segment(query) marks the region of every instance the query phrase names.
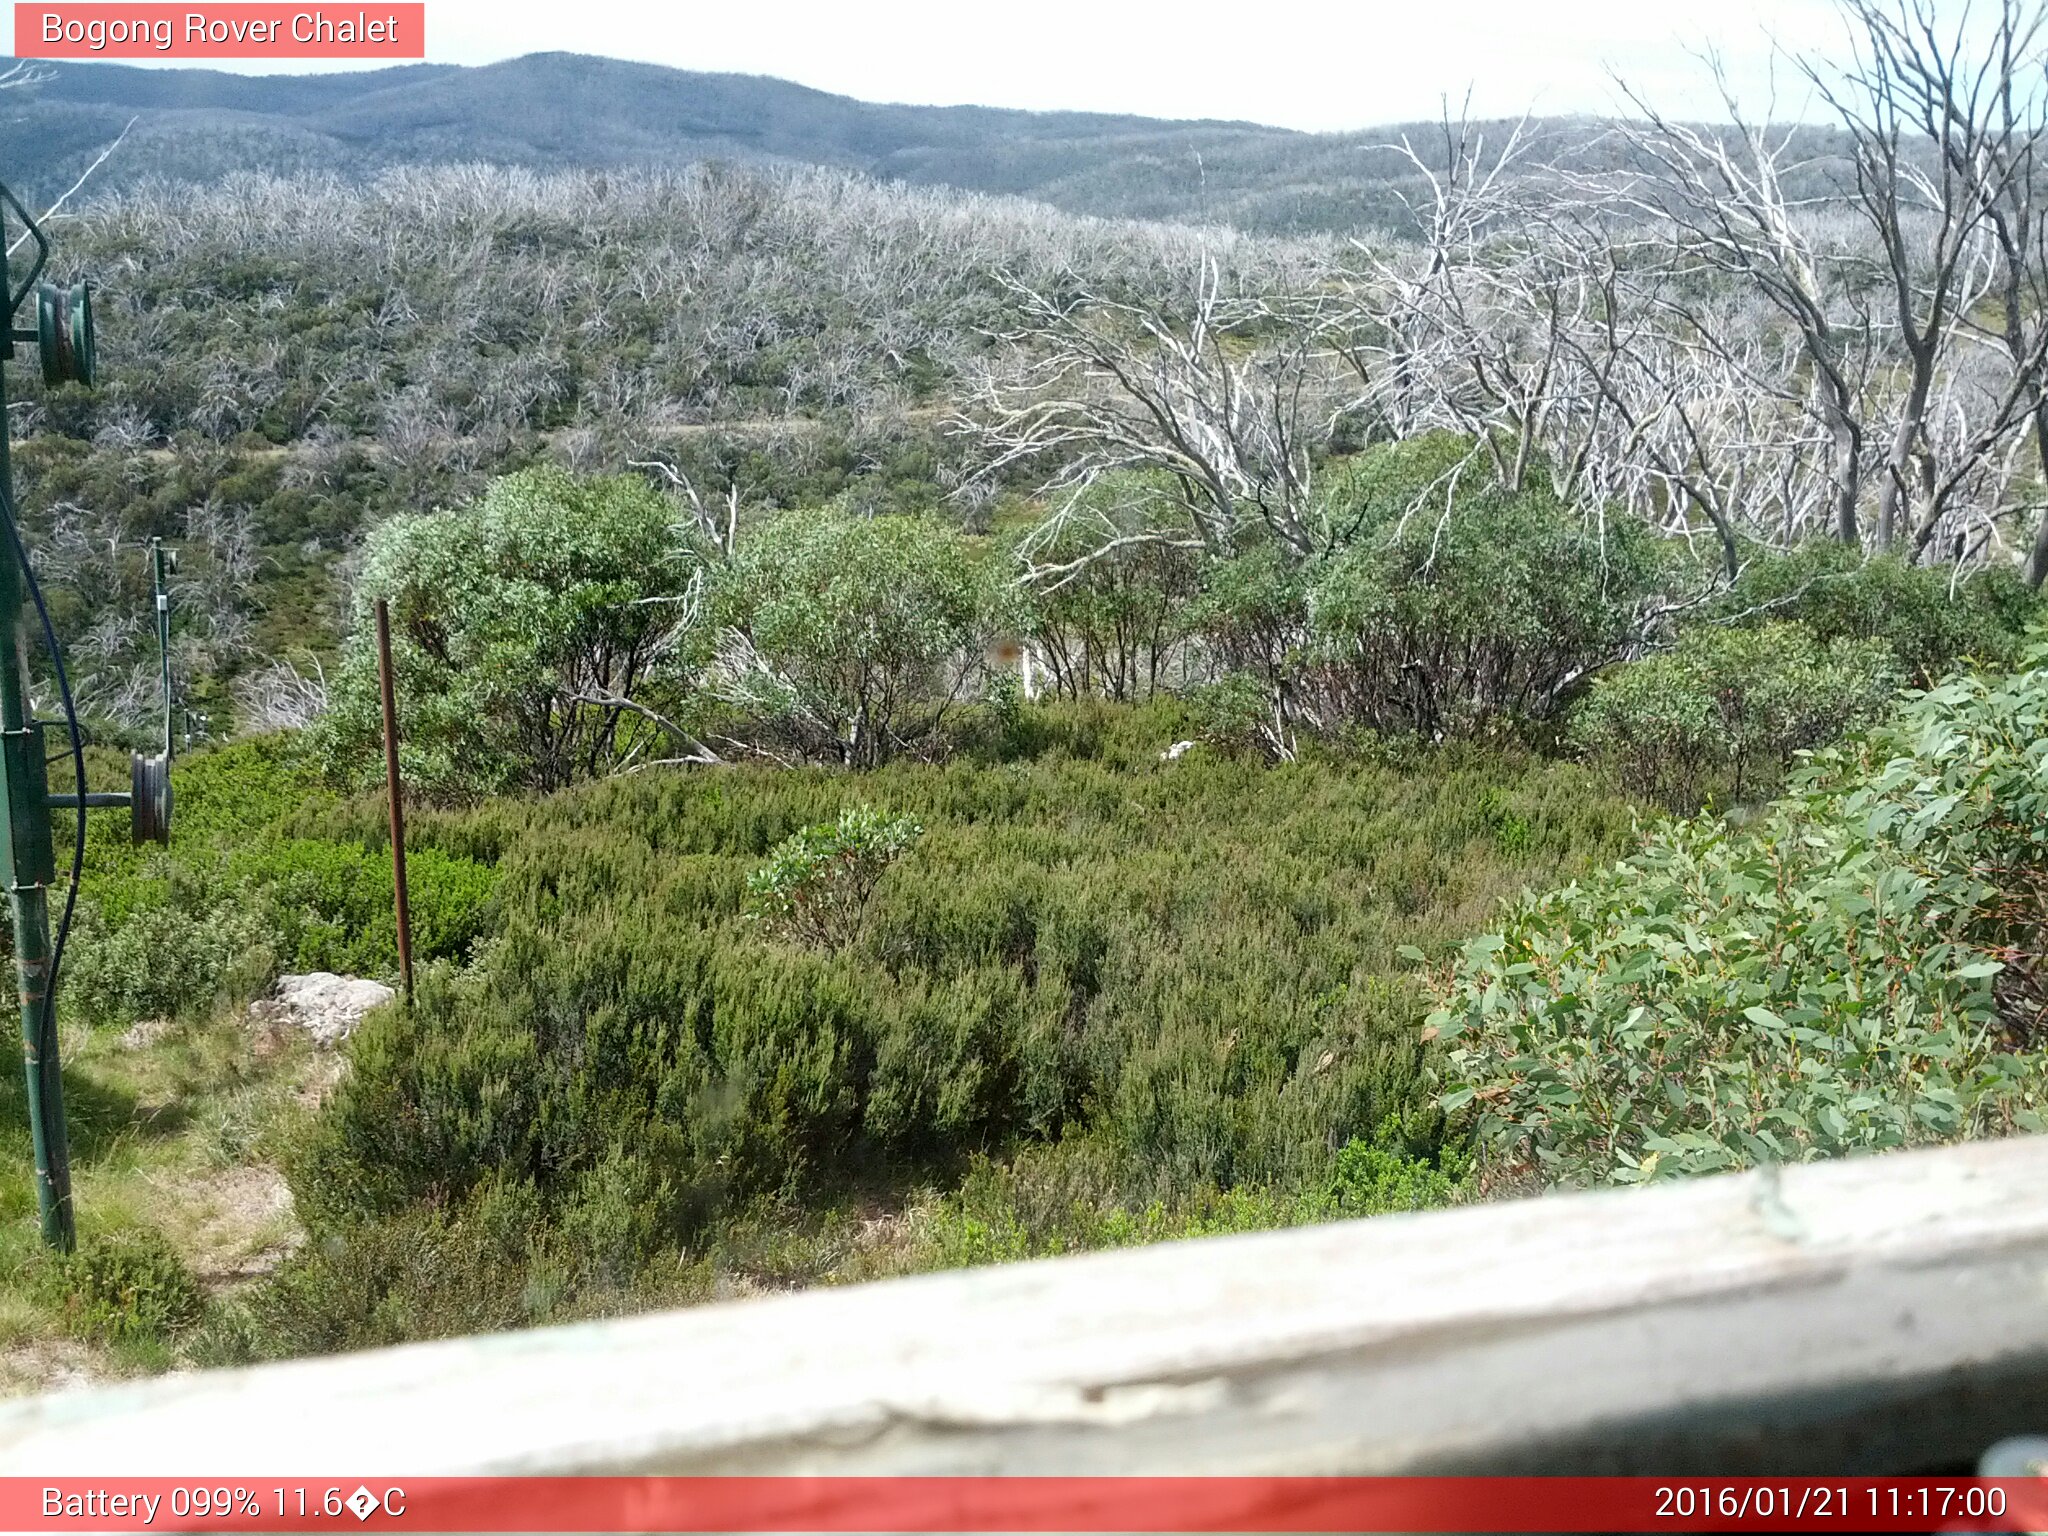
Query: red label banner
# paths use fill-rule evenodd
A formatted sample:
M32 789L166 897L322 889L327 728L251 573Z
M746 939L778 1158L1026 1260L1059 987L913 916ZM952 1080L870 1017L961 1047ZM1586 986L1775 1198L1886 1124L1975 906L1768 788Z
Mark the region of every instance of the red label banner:
M652 1477L456 1478L252 1476L236 1479L0 1478L0 1531L833 1532L1245 1532L2048 1531L2048 1479L1842 1478Z
M180 5L104 3L27 4L14 5L14 53L16 57L89 59L310 58L424 59L425 53L424 1L327 6L254 3Z

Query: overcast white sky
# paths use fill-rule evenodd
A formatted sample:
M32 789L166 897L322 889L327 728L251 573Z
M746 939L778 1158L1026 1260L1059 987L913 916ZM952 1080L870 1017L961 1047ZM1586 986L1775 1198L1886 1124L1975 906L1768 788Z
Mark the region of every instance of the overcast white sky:
M1844 33L1829 0L1264 0L1229 5L1129 0L835 0L427 0L428 50L432 61L478 64L541 50L564 49L695 69L763 73L870 100L1129 112L1164 117L1221 117L1318 130L1357 128L1435 114L1441 96L1471 89L1481 114L1608 112L1617 104L1608 69L1619 70L1668 112L1706 114L1715 106L1687 49L1711 43L1723 51L1749 109L1758 112L1770 87L1770 37L1795 48L1837 45ZM1779 112L1798 116L1806 95L1780 70ZM328 0L330 14L376 9L375 0Z

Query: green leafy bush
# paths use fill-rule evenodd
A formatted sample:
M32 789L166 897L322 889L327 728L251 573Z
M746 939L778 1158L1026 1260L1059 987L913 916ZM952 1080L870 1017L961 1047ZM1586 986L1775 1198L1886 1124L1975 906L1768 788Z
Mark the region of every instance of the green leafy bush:
M67 947L62 986L66 1002L92 1023L126 1026L141 1019L177 1017L206 1011L225 995L253 996L268 982L277 962L272 933L261 912L214 882L182 866L164 862L162 878L151 882L149 893L130 898L111 919L98 903L82 903L73 940Z
M422 824L439 846L495 861L495 932L466 968L423 971L416 1010L380 1013L349 1040L350 1068L288 1171L299 1210L318 1240L456 1210L493 1179L530 1182L549 1232L641 1230L700 1252L745 1219L786 1222L853 1180L868 1192L952 1183L965 1146L1001 1159L1085 1139L1105 1166L1099 1235L1193 1221L1234 1221L1262 1201L1290 1213L1328 1188L1339 1149L1400 1112L1424 1129L1400 1155L1433 1160L1442 1122L1428 1112L1416 1024L1427 1002L1394 956L1400 943L1448 943L1531 877L1620 846L1628 811L1580 767L1449 748L1418 772L1377 761L1318 760L1271 769L1203 752L1163 766L1158 748L1181 723L1163 704L1138 714L1096 705L1027 708L1037 757L940 766L898 761L852 782L833 770L732 769L607 781L548 798L442 811ZM764 943L746 915L749 876L779 844L866 801L923 826L914 878L881 879L852 941L834 949ZM599 1196L587 1182L596 1169L623 1161L646 1181ZM1521 827L1510 852L1498 830L1511 817Z
M179 813L175 844L168 850L135 848L107 819L92 823L76 927L64 963L63 1001L91 1023L125 1027L139 1019L201 1015L221 1002L246 1000L265 991L279 969L325 969L374 976L394 976L397 963L390 863L380 802L347 803L325 792L278 738L258 738L181 757L173 771ZM430 812L414 817L408 863L415 956L423 961L467 958L495 926L494 871L472 852L496 856L488 841L472 841L460 853L435 845L441 827Z
M672 507L643 482L629 477L584 480L542 467L497 480L478 501L453 510L391 518L372 531L354 605L353 626L315 745L328 773L340 783L368 783L382 772L380 707L374 647L374 601L389 603L403 770L413 789L458 798L514 787L549 789L610 771L623 761L675 751L677 739L662 708L687 683L677 629L686 628L702 571L699 554L679 529Z
M1328 467L1321 494L1333 541L1329 550L1304 558L1273 542L1258 542L1208 562L1183 616L1194 676L1251 680L1264 694L1265 733L1286 757L1298 732L1334 737L1355 726L1440 739L1549 719L1588 673L1624 653L1639 638L1652 597L1665 585L1668 561L1654 534L1637 523L1563 505L1533 481L1525 491L1505 492L1474 459L1470 438L1433 433L1367 450Z
M140 1019L196 1015L223 999L253 996L269 983L278 958L276 937L262 904L226 878L224 849L260 843L266 827L321 798L276 738L257 738L181 756L174 765L177 843L169 850L132 845L123 818L96 817L89 819L85 874L60 988L62 1001L90 1022L125 1027ZM93 787L128 781L126 760L88 752Z
M1786 556L1762 551L1752 556L1733 588L1703 615L1708 622L1735 622L1754 626L1789 620L1804 625L1817 641L1878 641L1889 649L1908 680L1926 687L1966 658L1993 665L2011 664L2020 654L2027 629L2041 614L2041 601L2012 567L2000 565L1960 575L1950 566L1916 567L1894 554L1867 555L1832 539L1805 544Z
M133 1228L112 1231L89 1240L62 1265L63 1305L70 1327L79 1335L114 1342L166 1338L198 1322L206 1308L202 1291L187 1265L155 1229Z
M528 1324L548 1315L573 1290L574 1258L535 1248L544 1231L540 1203L529 1183L490 1180L454 1210L420 1208L388 1221L329 1230L289 1259L270 1282L248 1298L249 1323L243 1354L287 1355L374 1347L422 1339L490 1332Z
M865 805L844 810L836 822L802 829L777 846L766 863L747 877L747 913L769 935L828 948L838 948L853 941L877 882L922 834L923 829L907 817L886 816Z
M1289 559L1275 543L1263 543L1210 562L1202 570L1200 590L1188 606L1185 623L1201 642L1218 673L1254 677L1278 697L1290 689L1308 624L1308 577L1303 565Z
M1797 753L1836 741L1880 716L1901 681L1899 666L1882 640L1819 640L1801 624L1779 623L1756 629L1690 629L1672 650L1603 672L1572 718L1570 732L1574 745L1611 763L1628 786L1683 810L1697 807L1710 790L1726 787L1737 800L1755 799L1779 788Z
M423 1339L470 1335L703 1298L695 1273L675 1262L676 1233L656 1218L669 1208L658 1177L635 1152L616 1148L574 1174L561 1198L548 1202L532 1178L493 1171L457 1200L398 1208L379 1220L348 1220L327 1225L238 1306L238 1323L219 1362L383 1346ZM654 1273L649 1261L666 1245L669 1262Z
M1370 451L1330 493L1358 536L1315 574L1307 597L1320 690L1343 717L1379 728L1401 728L1433 738L1473 731L1497 720L1528 721L1548 718L1582 677L1620 654L1638 631L1639 612L1661 578L1661 558L1654 535L1629 519L1606 521L1560 504L1542 489L1503 493L1476 469L1461 482L1441 464L1459 440L1430 436Z
M709 686L765 744L814 759L867 767L943 745L940 731L959 705L978 696L987 671L986 655L994 640L1021 627L1022 610L1001 573L958 531L930 519L807 511L777 517L747 538L713 584L713 613L721 631Z
M1124 471L1102 477L1024 542L1034 566L1048 571L1031 603L1031 632L1048 671L1048 691L1068 699L1094 695L1116 700L1148 699L1174 679L1176 653L1185 633L1184 609L1201 587L1200 553L1187 547L1187 534L1174 528L1165 510L1175 505L1174 493L1161 472Z
M1026 1147L1007 1163L977 1156L955 1192L912 1213L913 1248L920 1267L952 1267L1441 1207L1457 1200L1467 1167L1463 1150L1430 1136L1412 1147L1389 1116L1369 1138L1353 1138L1337 1150L1323 1178L1292 1189L1252 1183L1223 1188L1211 1183L1146 1195L1136 1195L1120 1174L1119 1159L1095 1137L1075 1136L1054 1144Z
M1273 762L1291 754L1293 737L1278 717L1271 693L1256 677L1245 673L1235 673L1191 690L1186 697L1187 722L1195 738L1231 755L1253 755Z
M1450 1157L1438 1160L1418 1156L1380 1140L1354 1139L1338 1151L1324 1205L1329 1215L1364 1216L1436 1208L1453 1202L1464 1168L1463 1161L1452 1148Z
M2048 651L2036 651L2025 668L2007 677L1968 676L1909 699L1891 722L1857 746L1821 754L1799 791L1741 832L1710 818L1658 829L1631 860L1514 908L1505 929L1466 944L1432 1021L1448 1044L1448 1109L1474 1108L1478 1133L1502 1165L1570 1184L1624 1181L2045 1127L2047 1099L2042 962L2048 917Z
M239 849L227 861L227 879L260 898L281 962L297 970L321 970L374 975L395 972L396 930L390 849L304 838L282 838ZM413 954L420 960L463 958L487 931L493 882L490 869L472 860L421 846L408 850L407 867Z

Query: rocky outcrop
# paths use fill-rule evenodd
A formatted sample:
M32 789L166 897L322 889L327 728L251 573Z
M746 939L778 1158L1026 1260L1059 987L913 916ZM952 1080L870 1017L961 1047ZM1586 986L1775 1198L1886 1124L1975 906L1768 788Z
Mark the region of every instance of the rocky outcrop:
M261 1024L305 1029L317 1045L330 1048L346 1038L370 1011L391 1001L396 995L391 987L373 980L324 972L280 976L273 998L251 1003L251 1016Z

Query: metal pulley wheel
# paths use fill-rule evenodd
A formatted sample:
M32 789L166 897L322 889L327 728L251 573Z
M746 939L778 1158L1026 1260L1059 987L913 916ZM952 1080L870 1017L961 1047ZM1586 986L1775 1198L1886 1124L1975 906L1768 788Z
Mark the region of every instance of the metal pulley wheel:
M92 386L95 373L95 348L89 282L83 280L67 285L49 281L37 284L38 329L37 333L44 381L51 386L69 382Z
M131 836L135 845L150 842L168 845L172 808L172 795L167 754L146 755L134 752L131 756Z

